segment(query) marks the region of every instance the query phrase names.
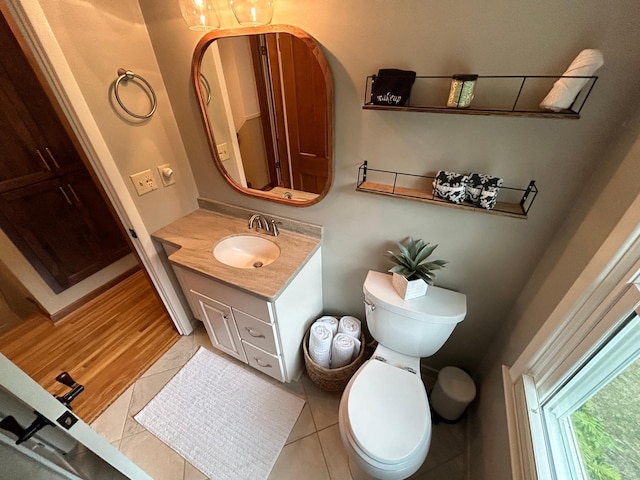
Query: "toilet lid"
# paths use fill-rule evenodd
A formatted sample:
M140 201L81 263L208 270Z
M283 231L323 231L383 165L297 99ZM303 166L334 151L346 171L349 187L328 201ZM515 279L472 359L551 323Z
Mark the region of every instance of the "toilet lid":
M352 437L361 449L368 455L381 463L396 464L409 457L422 442L425 435L429 435L431 426L429 404L424 386L419 376L378 360L370 360L365 366L352 384L348 396L348 418Z

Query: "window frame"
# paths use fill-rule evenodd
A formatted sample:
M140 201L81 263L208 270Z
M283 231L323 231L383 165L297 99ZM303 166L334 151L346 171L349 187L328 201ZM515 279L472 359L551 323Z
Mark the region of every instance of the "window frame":
M542 402L555 392L601 347L608 337L633 310L637 311L640 301L640 226L637 219L640 208L640 198L637 198L520 356L512 366L503 365L502 369L513 480L524 480L569 478L561 465L554 465L549 452L550 447L540 406Z
M574 434L570 416L586 402L640 356L640 318L637 312L633 311L622 320L623 327L616 330L597 353L588 359L578 372L559 389L540 402L542 406L544 423L548 437L549 450L554 459L560 458L561 462L554 460L554 465L562 470L561 478L580 480L588 478L584 471L580 451Z

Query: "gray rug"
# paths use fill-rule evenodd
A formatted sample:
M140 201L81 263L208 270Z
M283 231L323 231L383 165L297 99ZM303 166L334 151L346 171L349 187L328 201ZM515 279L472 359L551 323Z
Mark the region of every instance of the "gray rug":
M158 394L134 417L137 421L209 478L217 480L258 480L267 478L304 405L304 400L272 384L255 374L201 347L188 362Z

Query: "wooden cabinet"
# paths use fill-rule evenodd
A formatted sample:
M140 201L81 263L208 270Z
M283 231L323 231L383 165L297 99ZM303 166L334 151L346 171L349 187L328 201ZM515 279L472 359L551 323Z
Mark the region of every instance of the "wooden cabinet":
M88 173L81 171L29 185L0 194L0 223L3 229L55 292L59 292L94 273L127 253L129 248L122 234L109 224L113 222L109 211L96 190Z
M304 335L310 324L321 315L323 310L322 295L321 254L319 249L300 270L275 300L268 301L252 294L229 286L210 278L177 265L172 265L195 317L203 322L214 347L282 382L289 382L296 379L301 375L304 365L301 348Z
M54 292L58 293L84 279L130 252L126 239L85 166L81 156L58 114L56 105L38 79L38 75L25 56L4 17L0 15L0 130L0 227L19 249Z
M0 157L0 192L26 185L85 167L71 139L61 124L55 108L5 21L3 17L0 23L0 44L2 48L0 59L0 138L3 153Z

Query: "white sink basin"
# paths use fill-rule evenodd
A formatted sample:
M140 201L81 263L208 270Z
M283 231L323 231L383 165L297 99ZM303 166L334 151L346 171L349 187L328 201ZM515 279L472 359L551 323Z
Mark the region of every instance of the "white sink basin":
M238 235L225 238L216 244L213 249L213 254L216 259L222 263L232 267L249 269L262 267L270 264L278 258L280 254L280 247L272 241L263 237L251 235Z

